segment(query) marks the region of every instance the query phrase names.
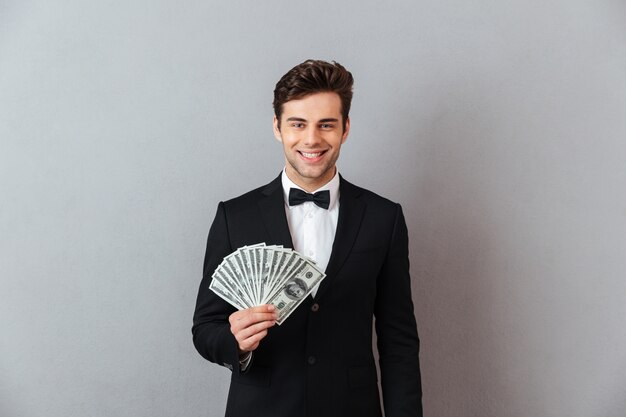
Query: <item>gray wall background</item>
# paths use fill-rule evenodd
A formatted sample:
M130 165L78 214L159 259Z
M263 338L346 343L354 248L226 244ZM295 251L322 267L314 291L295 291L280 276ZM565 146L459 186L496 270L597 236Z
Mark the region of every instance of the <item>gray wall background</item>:
M2 1L0 7L0 415L9 417L70 416L223 416L229 372L202 360L191 345L190 327L207 234L217 203L271 180L283 166L282 152L271 131L273 85L286 70L307 58L335 59L348 67L356 77L351 133L338 165L346 178L403 204L409 226L414 297L421 338L425 412L427 417L623 417L626 412L626 194L626 5L620 0L395 1L243 2L209 1Z

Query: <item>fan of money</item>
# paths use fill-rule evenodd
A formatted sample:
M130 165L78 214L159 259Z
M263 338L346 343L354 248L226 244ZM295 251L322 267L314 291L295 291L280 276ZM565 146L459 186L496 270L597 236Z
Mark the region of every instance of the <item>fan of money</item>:
M239 310L263 304L271 304L275 306L278 314L277 324L282 324L288 317L322 280L326 275L315 265L314 261L305 257L296 251L278 246L266 246L263 242L259 244L241 247L226 257L214 272L209 288L223 299Z

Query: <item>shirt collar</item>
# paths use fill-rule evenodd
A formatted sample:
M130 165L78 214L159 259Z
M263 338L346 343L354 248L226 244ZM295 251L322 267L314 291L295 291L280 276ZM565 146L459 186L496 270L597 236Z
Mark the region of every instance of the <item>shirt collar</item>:
M339 189L340 179L339 174L337 169L334 176L328 183L313 191L312 193L325 190L329 190L330 194L330 199L329 210L333 209L338 202L339 194ZM284 168L281 175L281 181L282 183L284 200L287 207L290 209L293 208L288 204L289 192L290 188L295 188L300 189L304 191L301 187L292 182L288 177Z

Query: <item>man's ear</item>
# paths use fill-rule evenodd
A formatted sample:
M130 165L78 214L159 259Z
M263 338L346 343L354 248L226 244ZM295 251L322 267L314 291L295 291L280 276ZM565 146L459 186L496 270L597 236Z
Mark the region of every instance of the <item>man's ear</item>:
M346 120L344 131L342 135L342 139L341 142L343 145L347 139L349 133L350 127L350 119L349 116Z
M280 142L282 142L282 137L279 126L278 125L278 120L276 116L274 116L273 119L273 130L275 138Z

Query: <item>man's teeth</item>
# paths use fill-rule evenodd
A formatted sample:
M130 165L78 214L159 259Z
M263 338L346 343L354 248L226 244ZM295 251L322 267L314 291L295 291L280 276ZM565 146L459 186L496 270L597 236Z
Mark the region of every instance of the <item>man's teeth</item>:
M323 152L309 153L305 152L301 152L302 155L307 158L315 158L321 155L322 153Z

